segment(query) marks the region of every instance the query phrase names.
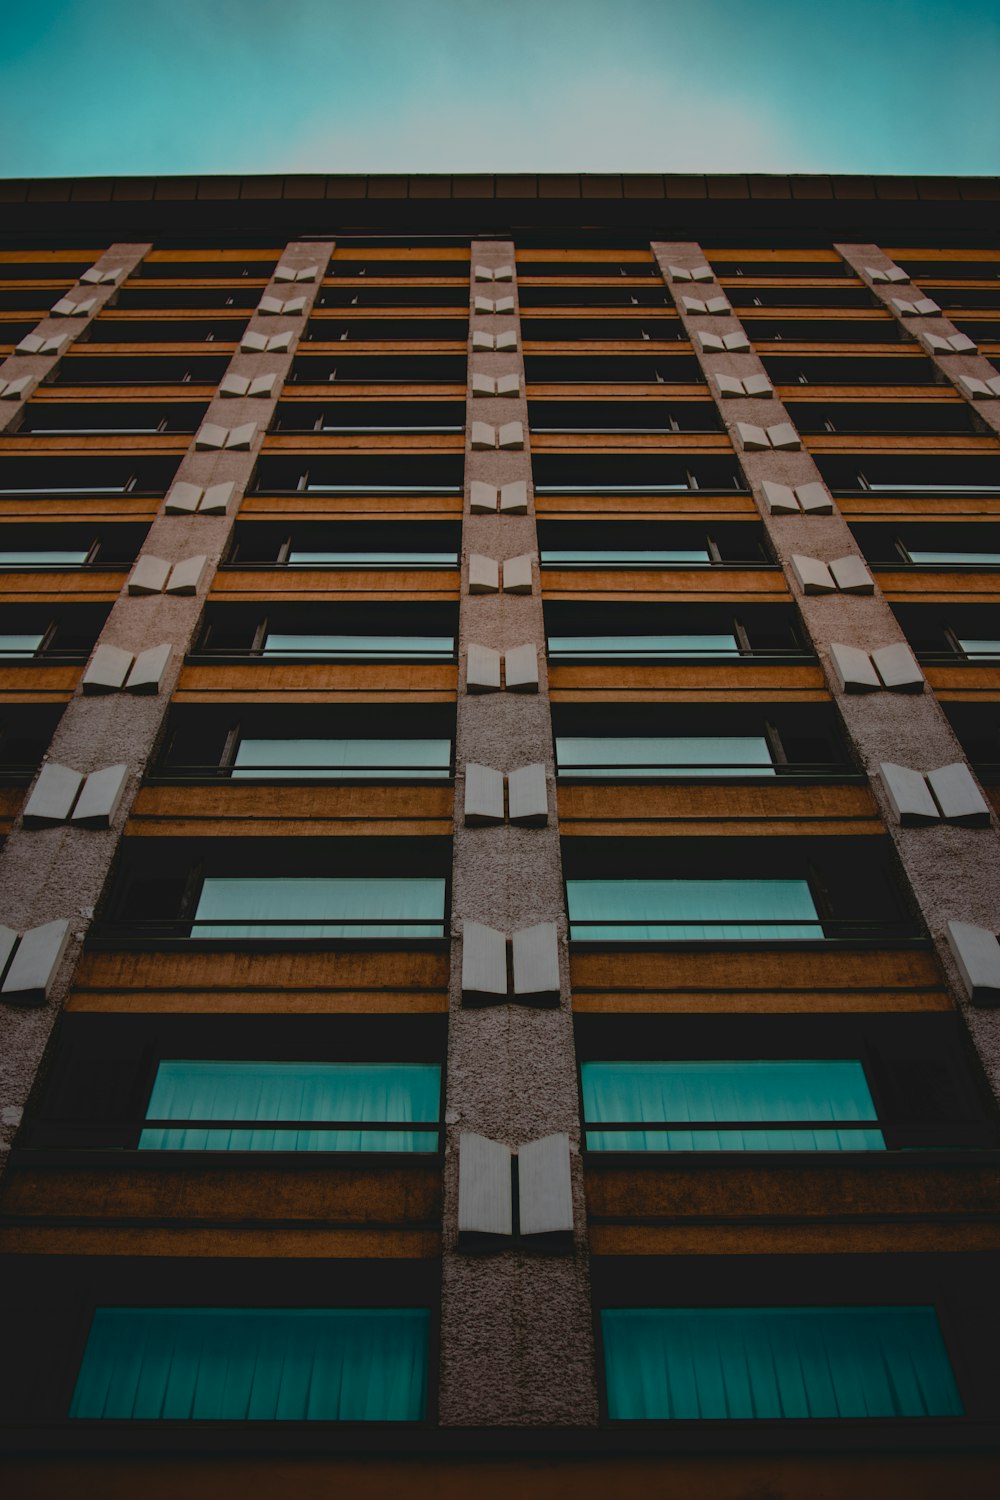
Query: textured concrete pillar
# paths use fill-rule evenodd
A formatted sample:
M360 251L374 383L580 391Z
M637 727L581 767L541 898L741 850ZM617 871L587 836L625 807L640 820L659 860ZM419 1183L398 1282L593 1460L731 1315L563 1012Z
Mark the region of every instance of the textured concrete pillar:
M871 273L895 268L892 259L877 246L869 244L837 244L834 248L904 328L910 337L928 334L951 339L960 333L944 312L921 316L905 315L896 304L916 301L925 297L934 300L933 288L928 294L910 280L884 283L874 281ZM942 378L951 382L969 403L987 428L1000 436L1000 395L993 399L972 399L961 379L983 382L996 378L997 372L990 360L976 350L941 354L928 351L928 355Z
M440 1414L443 1425L594 1424L597 1410L576 1079L565 938L567 926L563 892L527 420L515 283L472 280L460 635L461 664L457 724L457 770L452 908L453 956L450 999L441 1352ZM458 1245L458 1139L465 1130L515 1147L557 1131L570 1135L575 1229L572 1248L544 1251L511 1244L473 1252ZM560 993L557 1007L530 1006L507 999L483 1007L463 1004L461 931L466 920L509 934L539 923L554 922L559 931ZM464 825L464 769L469 762L506 772L538 762L545 766L550 814L546 826ZM466 660L470 644L505 652L527 643L538 648L538 692L466 692ZM531 555L532 593L469 593L470 554L502 560ZM528 514L471 512L471 487L498 487L521 482L527 486ZM471 450L473 421L497 428L520 421L525 435L521 451ZM472 264L491 268L514 265L513 243L479 241L472 245ZM518 396L474 395L476 375L496 377L519 375ZM501 335L517 332L517 348L494 353L477 349L477 334ZM515 298L514 314L476 314L475 298Z
M126 584L109 614L94 651L110 645L133 656L168 642L171 656L157 692L143 695L119 692L88 696L80 684L63 714L49 749L49 759L84 773L122 762L128 766L127 784L109 828L101 831L67 824L31 830L18 818L0 854L0 887L5 895L0 921L16 931L68 917L73 933L47 1004L33 1009L0 1004L0 1169L5 1160L43 1056L56 1015L71 986L79 953L103 890L130 807L155 744L184 655L191 647L216 567L227 546L240 501L249 481L306 317L253 319L248 328L270 336L290 328L294 337L287 353L235 354L226 374L254 375L276 373L275 396L270 399L213 399L205 420L230 428L253 421L258 427L249 452L198 452L194 437L167 492L167 502L180 482L200 487L233 484L226 514L169 514L162 504L140 552L173 564L199 554L207 559L194 595L128 596ZM333 243L302 242L289 244L281 258L283 263L326 265ZM295 285L311 306L320 282ZM283 296L285 287L272 283L263 294Z
M705 352L697 335L733 333L742 327L733 315L717 317L685 314L681 300L691 283L672 283L681 316L752 491L774 554L783 569L808 638L819 658L854 749L871 782L906 877L952 991L965 1018L995 1092L1000 1098L1000 1013L971 1007L946 935L948 921L969 922L994 931L1000 926L1000 840L995 825L978 829L956 826L900 827L885 786L877 772L880 762L896 763L923 772L966 759L934 693L900 694L884 691L858 695L843 692L831 660L831 642L870 651L886 645L905 644L905 636L877 585L870 596L804 593L792 570L791 555L800 553L827 563L861 551L834 502L832 515L771 515L762 485L769 481L792 487L823 480L808 451L746 451L737 433L738 422L767 428L790 420L778 398L723 397L711 376L721 373L741 379L767 375L756 353ZM651 246L665 280L672 281L669 266L693 267L706 261L697 243L659 243ZM703 300L723 294L720 286L710 283L698 286L696 295Z

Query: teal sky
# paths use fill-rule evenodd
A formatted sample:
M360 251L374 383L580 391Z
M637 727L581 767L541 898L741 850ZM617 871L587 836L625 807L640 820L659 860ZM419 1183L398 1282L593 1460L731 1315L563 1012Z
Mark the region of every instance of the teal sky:
M512 170L989 173L1000 172L1000 0L619 0L35 0L0 0L0 176L272 172L347 172Z

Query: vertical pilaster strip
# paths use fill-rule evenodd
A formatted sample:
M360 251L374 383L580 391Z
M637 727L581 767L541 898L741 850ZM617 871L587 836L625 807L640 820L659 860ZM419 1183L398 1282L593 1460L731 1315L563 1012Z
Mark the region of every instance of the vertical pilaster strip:
M922 333L951 338L961 333L943 312L917 316L902 313L897 302L912 302L928 296L933 300L933 293L924 293L912 280L876 284L871 272L893 269L895 264L885 252L871 244L837 244L834 248L856 274L901 325L909 337L918 337ZM996 378L997 372L989 359L977 350L970 349L944 355L926 350L940 376L951 383L969 403L984 425L1000 437L1000 395L992 399L972 400L960 381L962 377L972 381L985 382Z
M226 373L247 376L275 373L275 393L268 399L213 399L205 419L229 428L253 421L258 427L249 451L198 452L195 437L182 459L166 498L180 481L198 486L233 485L226 514L168 514L163 502L144 543L143 551L172 564L197 554L207 558L195 595L129 597L124 583L95 647L114 646L133 654L169 642L172 653L157 694L85 696L79 683L50 744L50 758L84 773L122 762L130 768L126 788L108 829L99 831L66 825L28 831L19 817L0 854L0 888L6 893L0 921L17 931L69 917L73 935L47 1004L36 1009L0 1005L0 1167L1 1171L45 1050L57 1013L70 989L81 948L109 874L116 849L161 726L184 657L195 637L206 597L229 541L242 496L250 483L268 425L319 284L322 268L315 282L295 284L294 294L307 297L306 315L252 319L249 328L272 337L289 328L293 337L288 351L274 354L234 354ZM281 257L284 264L325 266L334 248L332 243L290 243ZM263 295L288 295L282 284L270 284Z
M60 299L88 303L88 310L80 316L47 316L24 335L13 353L0 364L0 382L25 382L16 399L0 401L0 432L15 432L22 420L24 407L37 385L51 375L65 351L88 330L89 326L107 304L115 299L119 285L128 277L152 247L148 244L115 243L84 274L112 278L108 281L80 282ZM58 339L59 347L49 352L32 352L21 346L35 341L46 342Z
M881 762L897 763L925 772L966 758L933 693L899 695L885 691L862 695L844 693L831 663L830 646L834 641L869 652L886 645L905 644L905 635L876 583L872 596L806 595L797 585L790 565L793 552L828 562L861 552L836 504L831 515L771 515L762 487L767 480L792 487L824 481L808 451L747 451L738 443L737 422L766 427L791 420L776 395L767 399L722 397L712 377L717 372L741 379L767 375L757 353L704 352L698 333L727 334L742 329L734 315L712 317L685 313L681 299L686 292L703 299L725 295L717 284L674 283L669 266L692 267L706 263L704 253L696 243L656 243L651 248L665 280L671 282L682 320L754 496L773 553L783 570L807 636L820 661L855 751L868 776L910 888L995 1092L1000 1098L1000 1014L970 1007L947 937L948 921L967 921L995 932L1000 922L1000 839L995 826L979 830L959 826L901 827L896 819L877 769Z
M446 1425L590 1425L597 1421L597 1407L575 1064L566 943L567 930L555 796L553 744L547 684L527 417L515 282L472 282L470 288L470 345L460 631L461 664L457 722L457 775L452 898L453 936L447 1088L449 1148L446 1160L441 1349L440 1420ZM575 1231L572 1250L545 1253L512 1246L470 1254L458 1246L458 1141L461 1131L475 1132L514 1147L554 1132L567 1132L571 1143ZM466 919L508 933L543 922L556 923L560 937L560 996L557 1008L541 1009L505 1001L483 1008L463 1006L461 932ZM547 827L464 826L462 815L465 766L472 761L505 772L533 763L545 764L550 812ZM499 692L471 695L466 690L466 660L470 643L504 651L530 642L538 649L538 694ZM500 560L531 554L533 586L531 595L468 594L469 558L474 553ZM496 487L521 481L528 487L528 514L471 514L470 485L477 481ZM472 451L472 421L495 426L519 421L525 430L523 451ZM519 397L473 396L472 376L477 375L519 375ZM472 262L493 268L515 262L512 242L477 241ZM474 332L518 332L516 351L493 353L472 350ZM475 314L475 296L515 297L515 314L492 317Z

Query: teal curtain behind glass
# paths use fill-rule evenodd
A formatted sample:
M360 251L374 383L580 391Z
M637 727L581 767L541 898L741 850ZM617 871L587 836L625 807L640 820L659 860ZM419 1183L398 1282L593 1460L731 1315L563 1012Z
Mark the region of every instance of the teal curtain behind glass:
M770 776L775 774L766 739L762 736L600 738L584 737L560 737L555 740L560 773L576 776L603 775L604 770L589 772L581 767L612 768L615 780L627 776L720 776L744 774ZM721 767L740 767L744 770L717 769Z
M263 651L266 656L287 655L306 655L319 659L362 660L393 660L403 658L451 661L454 653L454 640L450 637L355 635L269 633L265 639Z
M738 645L734 636L721 634L696 635L591 636L550 637L548 641L549 655L556 659L562 656L584 656L617 659L636 657L647 660L673 656L688 656L711 657L738 655Z
M146 1113L148 1119L280 1120L284 1121L435 1122L439 1118L440 1068L436 1064L293 1063L163 1060L159 1065ZM142 1130L138 1149L242 1151L436 1151L438 1138L434 1132L341 1131L149 1128Z
M423 1309L333 1309L145 1308L98 1307L94 1315L70 1410L70 1418L160 1420L420 1421L425 1415L429 1313Z
M207 924L193 927L191 935L200 938L261 937L439 937L444 935L445 880L441 878L406 877L388 878L209 877L204 880L194 920ZM249 921L262 922L259 926L240 925ZM379 918L383 925L369 925ZM301 925L311 919L316 925ZM414 919L425 919L417 926Z
M630 1062L583 1062L581 1068L585 1123L681 1121L875 1120L876 1113L861 1062L853 1060L791 1061L730 1061ZM827 1130L675 1130L595 1131L587 1129L588 1150L612 1151L779 1150L884 1150L884 1138L878 1129L849 1131Z
M262 769L267 771L268 779L327 777L342 775L346 778L440 777L450 772L451 745L448 739L318 739L242 739L239 745L232 773L233 779L259 775Z
M823 938L808 883L802 879L780 880L728 879L658 880L566 880L572 939L593 941L748 940L766 941ZM782 920L801 922L802 926L782 925ZM601 925L619 921L621 926Z
M963 1408L933 1308L928 1306L873 1307L652 1309L608 1309L602 1315L609 1416L634 1420L920 1417L962 1415Z

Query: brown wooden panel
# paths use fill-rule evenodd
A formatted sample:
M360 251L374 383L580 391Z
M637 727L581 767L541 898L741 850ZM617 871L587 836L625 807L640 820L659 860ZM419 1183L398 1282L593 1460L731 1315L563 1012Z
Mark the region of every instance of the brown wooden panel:
M633 601L672 602L689 602L692 595L702 602L745 602L747 598L768 602L787 602L790 590L781 569L765 570L714 569L620 570L546 568L541 572L543 596L552 599L616 599L624 595Z
M535 509L538 517L561 519L607 517L622 519L671 519L694 516L704 519L760 518L751 495L736 494L721 496L706 493L692 492L684 495L659 496L655 495L607 495L536 494Z
M446 452L464 452L465 432L452 434L424 433L341 434L312 432L308 433L267 433L262 449L266 453L284 452L318 456L335 452L397 453Z
M620 696L638 694L653 701L654 695L666 692L687 691L709 700L709 693L720 693L731 696L765 689L783 699L790 691L819 690L825 694L825 682L820 665L764 666L749 661L733 665L694 663L687 665L664 664L639 666L623 663L549 666L550 692L603 693L613 692Z
M214 836L307 837L356 836L448 836L452 833L454 792L451 786L402 786L365 784L352 786L271 784L263 794L260 786L237 782L219 786L184 785L141 788L125 831L127 836L210 837Z
M192 702L195 695L222 696L235 692L255 695L305 695L341 694L350 696L354 701L379 701L386 697L404 695L416 701L445 701L454 696L457 690L457 666L449 664L365 663L302 663L260 664L190 665L182 668L175 696ZM310 701L298 696L287 701ZM0 689L4 675L0 670Z
M752 785L696 784L673 782L657 785L592 783L558 786L559 819L563 834L626 836L636 833L683 835L700 832L731 835L739 832L808 835L820 833L878 833L885 832L872 794L868 786L827 784L795 785L771 779Z
M994 1249L1000 1246L1000 1227L960 1221L874 1224L812 1223L791 1225L713 1224L653 1225L591 1225L589 1237L592 1255L731 1255L830 1254L963 1253Z
M245 1228L147 1228L116 1224L107 1226L65 1227L20 1226L0 1229L0 1254L52 1255L220 1257L245 1259L250 1254L263 1260L280 1258L292 1261L305 1258L342 1259L426 1259L440 1254L441 1236L435 1229L330 1228L326 1226L289 1228L254 1227L250 1234Z
M17 603L49 602L70 603L76 601L113 603L118 597L126 576L125 571L107 572L85 570L60 572L35 571L21 573L5 571L0 576L0 591L6 599L15 598Z
M461 518L463 504L462 495L371 495L337 496L299 492L293 495L275 496L248 494L240 505L239 514L241 519L248 517L279 517L284 520L327 518L346 519L358 517L367 519L403 516L410 520L452 518Z
M389 597L400 601L441 600L458 600L460 596L460 573L456 570L358 570L310 569L297 567L293 569L244 570L224 569L215 573L211 590L211 597L252 601L259 599L301 600L322 602L343 599L381 599Z
M892 601L912 600L923 603L953 603L974 596L977 603L1000 603L1000 570L951 572L935 569L932 573L913 570L900 571L873 569L883 592Z

